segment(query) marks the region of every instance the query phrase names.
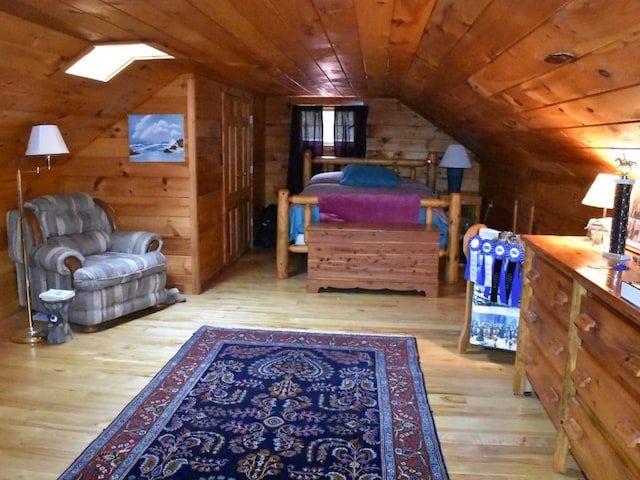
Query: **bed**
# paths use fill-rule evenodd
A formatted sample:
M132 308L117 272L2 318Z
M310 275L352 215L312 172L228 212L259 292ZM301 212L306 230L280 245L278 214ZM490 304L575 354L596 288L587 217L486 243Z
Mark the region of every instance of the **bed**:
M418 195L419 209L419 224L431 230L435 226L444 232L439 243L439 256L443 258L445 283L455 283L458 279L458 267L460 222L462 203L460 194L455 193L439 199L425 184L416 180L418 170L426 168L423 160L383 159L331 157L312 157L310 151L305 151L303 161L303 179L306 186L301 194L293 195L285 188L278 191L277 235L276 246L277 277L283 279L289 277L289 263L291 254L310 252L303 230L324 220L319 210L318 203L327 202L327 188L339 195L354 195L376 193L382 193L379 186L364 188L355 187L345 188L340 182L349 168L357 169L359 165L365 166L386 167L396 174L400 187L408 189L408 194L414 197ZM378 221L375 225L393 231L403 230L393 223L382 225ZM313 165L320 165L321 174L312 176ZM439 278L439 266L435 266L429 275ZM376 285L383 289L385 285ZM398 246L394 240L394 248Z

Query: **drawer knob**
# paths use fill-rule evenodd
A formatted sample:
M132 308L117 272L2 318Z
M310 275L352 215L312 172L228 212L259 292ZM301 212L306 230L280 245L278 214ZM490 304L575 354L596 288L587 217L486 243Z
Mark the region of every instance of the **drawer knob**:
M539 279L540 275L540 273L534 268L530 268L532 269L528 272L527 277L529 278L530 282L534 283Z
M530 354L523 352L524 353L518 355L523 364L527 365L531 365L533 362L533 358Z
M534 324L536 323L538 319L538 315L533 310L529 309L526 312L525 321L526 319L527 323Z
M582 370L576 368L573 373L574 381L577 386L583 389L587 387L591 382L591 376L586 372Z
M597 327L597 322L591 317L585 313L581 313L575 317L574 323L579 329L585 332L589 332Z
M553 387L549 387L546 392L546 396L550 403L557 403L561 400L559 395Z
M630 373L635 377L640 377L640 356L633 354L628 354L625 358L623 362L623 368Z
M576 440L583 436L583 431L579 424L573 417L570 417L565 420L564 424L564 428L566 432L568 437L572 440Z
M552 353L556 356L560 356L564 351L564 346L562 342L556 338L553 338L549 343L552 349Z
M640 445L640 432L630 421L625 419L617 424L615 428L617 432L623 439L628 448L634 448Z
M567 295L564 292L560 291L556 291L553 296L554 300L554 304L557 306L562 306L567 303L569 299Z

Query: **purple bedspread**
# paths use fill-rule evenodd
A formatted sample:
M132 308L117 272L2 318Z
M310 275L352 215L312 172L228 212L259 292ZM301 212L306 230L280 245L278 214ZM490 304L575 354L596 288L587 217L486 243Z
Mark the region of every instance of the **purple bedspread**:
M339 194L338 193L318 195L318 205L321 221L335 221L394 224L418 224L420 213L420 196L416 194L379 194L359 193Z

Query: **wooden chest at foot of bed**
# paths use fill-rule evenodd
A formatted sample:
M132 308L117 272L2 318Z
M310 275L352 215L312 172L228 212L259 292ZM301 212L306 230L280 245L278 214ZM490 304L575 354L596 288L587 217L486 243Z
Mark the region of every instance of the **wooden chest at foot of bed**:
M427 297L438 297L439 263L439 244L441 231L433 226L415 225L385 225L330 222L310 224L306 230L306 242L308 246L308 264L307 292L316 292L323 288L333 287L338 288L387 289L391 290L424 292Z

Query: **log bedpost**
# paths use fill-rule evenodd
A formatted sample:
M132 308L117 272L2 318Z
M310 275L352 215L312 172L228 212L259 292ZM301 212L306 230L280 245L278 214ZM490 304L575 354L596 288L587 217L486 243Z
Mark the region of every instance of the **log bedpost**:
M303 184L304 186L308 185L312 175L312 163L313 157L311 149L305 149L303 155Z
M445 277L445 282L448 284L456 283L458 279L459 243L460 239L461 215L461 193L452 193L450 196L450 203L448 215L448 226L447 253Z
M277 219L276 254L276 271L278 279L288 279L289 261L289 189L279 189L278 194Z

